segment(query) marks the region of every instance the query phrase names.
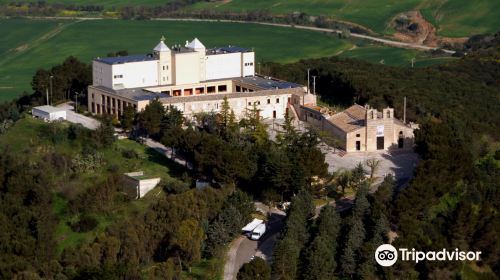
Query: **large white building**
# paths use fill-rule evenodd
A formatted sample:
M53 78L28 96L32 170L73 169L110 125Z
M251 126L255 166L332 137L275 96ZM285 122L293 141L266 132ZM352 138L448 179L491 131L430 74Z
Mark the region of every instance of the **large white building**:
M255 53L250 49L233 46L208 49L196 38L183 46L175 45L168 47L163 37L150 54L116 57L96 58L93 62L93 85L89 87L88 110L95 114L121 115L126 106L134 106L139 112L153 99L158 98L166 106L174 106L183 112L186 117L202 112L218 112L225 96L237 117L242 117L256 105L262 118L283 118L291 109L294 116L299 117L301 105L308 104L315 105L316 99L312 94L308 94L304 86L272 78L255 75Z
M93 85L114 89L121 89L158 86L194 84L211 80L226 79L232 78L254 76L254 66L255 54L252 50L231 46L220 48L208 49L196 38L191 42L186 42L185 46L175 45L169 48L162 39L150 54L115 57L96 58L93 62Z

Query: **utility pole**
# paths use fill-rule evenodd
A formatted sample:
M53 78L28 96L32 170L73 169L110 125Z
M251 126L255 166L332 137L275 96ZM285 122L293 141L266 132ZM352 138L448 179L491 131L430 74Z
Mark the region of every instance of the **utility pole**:
M50 102L52 105L53 93L53 88L52 83L53 75L50 75L49 79L50 85Z
M307 93L310 93L310 70L308 67L307 72Z
M311 76L313 77L313 93L314 95L316 93L316 89L315 91L316 87L316 81L315 81L317 76L313 76L315 75Z
M404 106L403 110L404 108L403 117L403 123L406 124L406 96L404 96Z
M49 104L49 91L47 87L46 89L46 102L48 106Z

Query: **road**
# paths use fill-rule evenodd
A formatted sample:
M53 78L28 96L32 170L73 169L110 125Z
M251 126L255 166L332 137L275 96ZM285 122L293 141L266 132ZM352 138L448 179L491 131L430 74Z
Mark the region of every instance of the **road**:
M101 123L97 120L86 116L85 115L74 112L74 108L72 104L73 103L68 102L55 106L66 110L66 117L68 122L74 123L78 123L87 128L93 130L97 129Z
M291 28L320 32L335 33L339 34L343 32L337 29L323 28L310 26L298 25L284 24L264 22L235 20L213 19L182 18L153 18L150 20L159 21L181 21L204 22L221 22L236 23L255 24L271 26ZM378 37L357 33L350 32L350 36L356 38L368 40L399 48L407 48L423 50L427 51L431 50L435 50L438 48L431 47L416 43L409 43ZM29 16L25 18L38 19L55 19L59 20L61 19L84 20L101 20L106 18L100 17L67 17L51 16L47 17ZM449 54L454 54L456 51L445 49L440 49Z
M269 219L266 225L267 229L265 235L260 240L256 241L251 240L245 236L241 236L232 242L228 251L226 262L224 268L224 280L235 280L238 272L242 265L250 261L253 256L260 257L269 262L271 261L273 251L277 238L283 227L283 223L286 213L278 209L269 207L259 202L255 202L256 209L261 212L267 215Z

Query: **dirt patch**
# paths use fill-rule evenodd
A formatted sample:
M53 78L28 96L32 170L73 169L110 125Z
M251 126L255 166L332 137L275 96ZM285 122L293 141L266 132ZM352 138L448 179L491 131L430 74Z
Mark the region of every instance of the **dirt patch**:
M461 44L467 41L468 37L454 38L439 36L436 33L436 28L423 17L420 11L410 11L408 12L400 13L391 21L390 26L394 28L397 31L392 35L396 39L403 42L420 44L431 47L441 47L447 45L452 45Z
M16 48L15 49L16 52L20 52L26 50L28 48L28 44L24 44L20 46L19 46Z

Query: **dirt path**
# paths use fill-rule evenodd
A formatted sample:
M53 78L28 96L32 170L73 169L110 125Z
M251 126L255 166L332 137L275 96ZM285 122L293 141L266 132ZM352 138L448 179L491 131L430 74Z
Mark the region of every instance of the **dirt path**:
M397 30L392 36L399 41L410 43L415 43L432 47L437 47L441 45L447 44L464 43L468 39L467 37L455 38L446 37L437 35L436 27L424 18L420 11L416 10L402 13L396 16L392 21L393 28L394 26L394 22L397 17L406 17L412 23L418 25L417 29L413 31L407 30Z

